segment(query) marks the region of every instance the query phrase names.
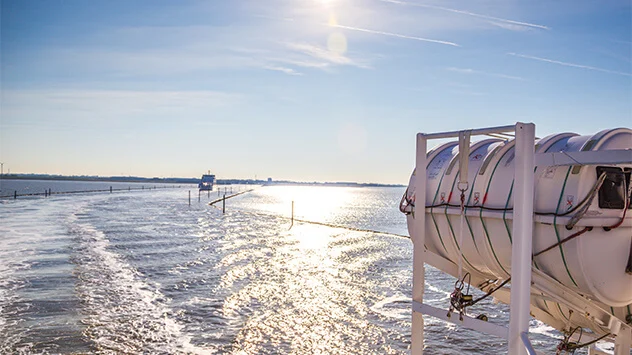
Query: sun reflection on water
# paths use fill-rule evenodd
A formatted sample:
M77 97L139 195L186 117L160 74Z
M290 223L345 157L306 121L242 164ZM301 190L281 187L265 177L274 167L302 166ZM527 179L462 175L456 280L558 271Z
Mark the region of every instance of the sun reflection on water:
M222 310L223 316L230 319L236 331L234 354L268 353L272 348L281 353L304 354L346 354L371 352L369 347L389 342L383 330L369 319L376 313L370 309L375 302L370 289L375 282L371 278L371 270L383 257L380 242L366 233L341 230L319 226L299 223L289 230L286 225L278 220L268 220L252 227L259 231L247 237L251 243L250 247L236 243L233 252L229 252L219 264L225 271L222 276L221 286L227 293ZM325 219L334 211L342 209L355 198L353 192L344 188L316 189L312 187L283 188L284 193L280 194L271 187L269 191L277 198L270 209L288 206L293 199L301 209L297 209L301 216ZM400 353L389 350L385 353Z
M353 193L353 188L345 188L343 187L335 188L304 186L274 186L264 188L258 191L269 201L268 205L264 207L267 211L282 215L289 217L291 214L292 201L294 201L294 213L295 217L318 221L327 220L339 213L346 206L352 204L355 197Z

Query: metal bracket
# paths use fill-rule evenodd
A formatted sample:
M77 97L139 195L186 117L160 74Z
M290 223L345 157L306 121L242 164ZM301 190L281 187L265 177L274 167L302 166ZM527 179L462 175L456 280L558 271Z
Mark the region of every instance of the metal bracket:
M448 311L440 308L435 307L425 304L413 301L412 311L438 318L448 322L499 337L506 340L508 339L508 328L474 318L467 316L468 315L463 316L463 321L458 320L458 317L448 317L447 314Z

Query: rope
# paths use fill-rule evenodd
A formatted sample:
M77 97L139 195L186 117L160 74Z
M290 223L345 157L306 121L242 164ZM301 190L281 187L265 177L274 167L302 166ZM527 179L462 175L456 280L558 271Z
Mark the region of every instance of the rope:
M412 214L415 205L413 200L408 198L408 194L410 186L409 186L404 193L401 200L400 201L399 208L400 212L404 213L404 214L408 215ZM410 211L406 210L408 207L412 207Z
M460 280L462 278L463 260L463 239L465 215L465 193L469 188L468 174L469 170L470 142L471 130L467 130L465 131L460 131L458 139L459 149L459 180L457 186L458 190L461 192L460 199L461 214L460 221L460 230L458 238L458 276Z
M511 280L511 277L504 281L498 286L494 288L489 291L484 295L468 303L467 306L472 306L476 304L485 299L504 286Z
M597 181L589 193L580 204L584 204L575 215L571 219L567 224L566 227L570 231L576 224L585 214L588 210L594 198L599 190L603 184L607 176L606 172L602 172Z
M575 327L567 334L564 337L558 346L556 354L561 354L562 352L566 352L570 354L574 354L576 350L589 346L613 334L607 333L586 343L579 343L583 334L583 328L579 327ZM580 334L576 342L571 342L570 339L574 333L579 330Z
M339 225L329 223L313 221L306 220L294 218L294 221L307 224L319 225L332 228L350 230L350 231L367 232L377 234L387 235L409 239L410 239L410 236L393 233L375 230L358 228ZM247 214L269 217L282 218L280 219L290 220L291 218L280 215L270 214L266 213L245 211L239 211L239 212Z
M458 247L459 258L458 259L458 275L459 279L462 278L463 260L463 252L462 248L463 244L463 234L464 230L465 210L464 204L465 196L465 190L461 190L461 206L460 225L460 229L457 248Z
M585 199L589 203L586 203L585 208L578 212L569 222L566 227L571 229L586 212L594 197L606 178L606 172L602 173L597 182L594 186L591 192ZM534 258L575 238L593 229L594 228L589 226L565 238L545 249L533 255ZM632 184L630 184L627 190L626 201L621 219L613 225L602 228L607 231L617 228L625 221L626 213L630 206L632 200L630 196L632 195ZM626 267L626 272L628 271Z
M466 308L468 304L472 299L472 297L469 293L471 281L471 273L467 273L461 278L457 279L454 290L450 296L450 306L447 315L448 318L451 317L452 312L457 311L459 312L459 318L462 322L465 314L466 316ZM464 287L466 278L468 278L467 289L464 295L463 291Z
M590 204L589 199L591 203L595 194L600 188L603 183L602 178L605 179L605 171L597 180L587 195L575 206L571 209L563 213L551 212L539 212L535 211L534 214L539 215L548 215L560 217L566 216L575 212L583 207L588 208ZM469 209L470 208L493 211L513 211L513 208L490 207L479 205L465 205L464 207ZM441 203L439 204L427 205L426 208L449 207L461 207L461 205L446 203ZM406 197L406 193L401 200L410 204L412 202ZM628 187L629 192L628 197L632 192ZM401 202L400 204L400 211L401 209ZM407 212L401 211L405 214Z
M474 305L485 299L503 287L509 282L511 278L508 278L496 287L491 289L484 295L474 300L469 293L471 281L471 275L468 271L462 278L457 279L454 290L450 295L450 304L447 315L450 318L453 311L459 312L459 320L463 322L463 318L466 313L466 308ZM463 292L466 277L468 280L466 293Z
M249 189L251 190L246 190L241 192L235 193L235 194L223 197L210 202L209 205L213 206L215 204L223 200L223 199L227 199L241 195L255 190L253 189Z
M627 189L626 199L626 203L624 206L624 208L622 216L618 223L615 224L611 226L605 227L604 226L604 230L609 231L609 230L617 228L624 222L627 210L629 209L632 198L632 183L630 183ZM625 177L624 180L625 182Z
M533 255L533 257L536 257L569 241L593 229L593 227L585 227L585 228L565 238L545 249Z
M410 236L402 235L394 233L380 231L374 230L357 228L338 225L328 223L297 219L295 218L294 220L302 223L318 225L334 228L341 229L352 230L350 231L368 232L378 234L388 235L400 237L410 239ZM286 217L280 216L281 218L290 219Z

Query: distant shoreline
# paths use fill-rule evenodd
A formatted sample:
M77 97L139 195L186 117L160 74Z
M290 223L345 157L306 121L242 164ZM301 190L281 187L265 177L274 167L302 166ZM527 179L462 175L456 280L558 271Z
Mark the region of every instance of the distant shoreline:
M186 184L199 184L200 178L161 178L157 177L149 178L129 176L113 176L109 177L101 176L73 176L40 174L3 174L1 177L6 180L38 180L61 181L107 182L142 183ZM247 179L216 179L216 185L229 185L233 184L250 185L277 186L329 186L352 187L404 187L407 185L395 184L365 183L347 182L299 182L282 180L278 181L274 181Z
M197 184L200 179L188 178L153 178L131 177L133 176L126 177L122 176L118 177L84 176L67 176L59 175L37 174L4 174L1 179L10 180L35 180L58 181L73 181L96 182L115 182L138 183L163 183L186 184Z

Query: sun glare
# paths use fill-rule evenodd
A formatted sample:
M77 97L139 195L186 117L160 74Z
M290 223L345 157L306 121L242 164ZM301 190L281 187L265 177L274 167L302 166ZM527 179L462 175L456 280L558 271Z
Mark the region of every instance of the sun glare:
M351 203L355 197L347 188L342 187L336 188L313 186L283 186L278 189L275 187L271 187L266 190L262 189L261 192L268 192L270 197L275 196L267 208L270 212L278 213L285 216L290 216L291 212L292 201L294 201L294 214L296 218L320 222L327 222L329 218L337 213L343 208Z
M347 50L347 42L346 38L343 33L335 32L328 35L327 46L330 51L339 55L343 55Z

